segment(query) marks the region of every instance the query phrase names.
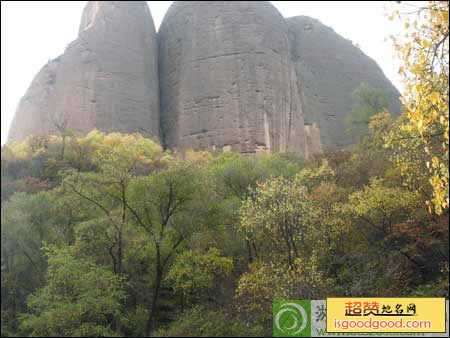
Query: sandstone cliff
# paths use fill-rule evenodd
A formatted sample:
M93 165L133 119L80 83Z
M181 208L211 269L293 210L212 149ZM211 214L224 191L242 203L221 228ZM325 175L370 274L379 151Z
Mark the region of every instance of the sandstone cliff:
M388 97L390 104L389 108L392 113L398 113L400 109L399 92L386 77L376 62L366 55L350 41L345 39L317 20L306 16L300 16L286 19L289 29L289 37L291 58L296 68L299 92L303 106L306 124L315 123L319 125L322 145L326 148L339 149L352 144L352 137L345 132L344 121L345 116L351 111L355 102L352 93L363 82L374 88L381 88Z
M272 151L295 151L307 157L325 148L338 149L346 147L355 140L345 132L343 121L355 105L353 92L362 83L382 89L389 98L391 112L399 112L399 94L376 63L350 42L316 20L303 16L286 19L267 1L176 1L169 9L156 36L152 18L146 2L132 1L90 1L83 12L78 39L69 44L63 55L45 65L36 76L18 106L9 134L9 139L21 139L31 134L56 134L56 126L65 125L75 131L85 133L95 128L103 131L140 132L176 150L199 149L253 153Z
M129 132L138 131L159 141L159 85L157 63L157 44L154 24L146 2L134 1L92 1L85 7L80 26L78 39L69 44L63 55L45 65L35 78L19 104L9 132L9 139L20 139L32 134L42 134L55 133L55 124L67 123L67 127L82 133L87 132L95 128L108 132L114 131Z
M244 153L293 150L304 153L305 135L302 113L296 86L296 75L289 57L287 27L281 14L268 2L241 1L237 2L223 1L181 1L172 3L158 31L161 98L161 122L166 146L183 150L190 148L203 149L231 150Z

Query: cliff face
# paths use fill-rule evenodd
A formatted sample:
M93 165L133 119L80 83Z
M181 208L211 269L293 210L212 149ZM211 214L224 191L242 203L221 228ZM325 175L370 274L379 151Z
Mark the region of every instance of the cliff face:
M314 19L301 16L285 20L269 2L243 1L179 1L173 3L163 21L157 37L147 3L138 1L90 1L83 12L78 38L69 45L63 55L45 65L37 75L19 104L9 134L9 139L21 139L31 134L57 133L56 126L64 125L83 134L95 128L102 131L139 132L177 150L198 149L252 153L271 151L295 151L307 157L326 148L339 149L350 145L354 140L345 131L344 120L354 107L354 90L364 83L384 91L388 96L392 113L400 110L399 94L374 61L362 53L357 47Z
M246 153L262 151L285 151L289 149L304 153L305 135L301 107L297 93L295 72L289 58L287 27L281 15L269 2L190 1L186 2L174 2L168 11L158 32L161 97L161 124L166 146L183 150L190 148L230 150Z
M306 124L317 123L320 127L321 143L325 148L338 149L348 146L352 143L351 135L345 132L344 120L347 114L351 112L355 103L352 93L362 83L367 83L370 87L381 89L387 96L390 104L389 108L391 112L396 113L400 111L399 92L386 77L376 62L366 55L350 41L345 39L315 19L303 16L286 19L289 29L289 36L291 59L295 66L298 81L299 95L302 101Z
M53 125L50 127L50 111L54 112L55 94L55 85L56 72L60 61L56 59L47 63L39 72L35 77L26 93L21 100L14 116L8 135L8 139L23 139L32 134L45 134L54 133L55 129Z
M96 128L108 132L114 131L129 132L138 131L159 141L159 85L157 63L157 48L156 35L152 18L146 3L137 1L128 2L118 1L91 1L85 8L81 22L78 39L72 42L61 56L47 64L37 75L19 104L9 134L9 139L20 139L32 134L42 134L55 133L55 125L64 123L73 130L84 133Z

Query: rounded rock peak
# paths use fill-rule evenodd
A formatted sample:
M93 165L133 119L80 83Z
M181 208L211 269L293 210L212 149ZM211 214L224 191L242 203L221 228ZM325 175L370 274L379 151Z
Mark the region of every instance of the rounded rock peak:
M268 1L174 1L169 8L164 16L163 23L171 16L180 14L183 10L193 10L197 13L203 15L209 11L213 7L225 9L229 11L233 11L233 9L238 9L244 11L255 11L261 13L265 12L283 21L283 17L276 7L275 7Z
M262 151L286 151L294 138L300 138L303 129L301 113L294 109L291 87L292 68L289 57L287 26L282 16L274 6L266 1L182 1L173 3L166 14L158 32L161 98L161 122L166 146L183 150L191 148L202 149L232 150L247 153ZM298 137L291 135L290 128L297 130ZM298 121L299 126L294 128Z
M346 129L345 123L351 118L350 114L358 102L354 94L357 89L364 85L383 92L387 97L389 104L389 110L394 114L400 111L399 92L388 79L375 61L364 53L360 48L351 41L341 36L328 26L313 18L305 16L297 16L285 19L289 30L289 37L291 60L295 63L299 89L302 93L303 112L307 123L317 122L320 126L322 143L327 149L342 149L354 144L366 132L363 127L353 127L351 135Z
M77 134L83 134L95 129L107 132L138 132L159 141L159 92L157 39L152 17L146 2L134 1L92 1L87 3L81 21L79 37L69 44L62 55L45 66L34 79L18 106L9 133L9 139L21 139L33 134L45 135L58 133L54 124L62 122Z
M110 24L120 24L121 26L128 21L133 24L141 24L141 21L148 21L149 27L145 27L155 33L154 23L147 4L146 1L89 1L84 9L79 28L79 37L86 31L98 24L104 25L107 21Z

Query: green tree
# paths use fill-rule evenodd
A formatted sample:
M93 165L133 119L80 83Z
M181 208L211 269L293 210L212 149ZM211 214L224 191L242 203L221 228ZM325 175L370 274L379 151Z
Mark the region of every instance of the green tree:
M130 187L130 199L126 202L126 206L132 216L134 222L144 230L154 249L154 280L152 289L153 293L149 306L149 314L146 327L146 334L150 334L153 327L153 322L158 312L158 305L163 279L171 258L179 246L190 236L195 226L199 224L202 211L194 207L200 204L195 204L201 197L201 188L197 184L199 168L189 163L184 163L174 160L166 170L152 173L147 176L139 177L132 181Z
M375 88L364 82L363 82L353 91L352 95L354 102L352 110L344 119L344 124L346 127L346 132L350 134L355 142L360 140L363 135L367 133L371 117L379 113L387 110L389 105L388 98L384 91L379 88Z
M347 244L343 243L345 256L336 261L344 261L344 265L338 265L337 285L345 285L344 294L361 296L366 295L381 296L380 291L387 295L394 295L400 292L398 280L404 277L399 275L403 271L402 266L411 263L405 260L404 248L397 235L397 224L408 221L418 205L418 196L410 191L396 187L388 187L379 179L373 178L370 184L354 192L348 196L348 202L336 206L344 222L351 225L351 230L347 239Z
M179 319L171 324L166 328L157 331L155 336L162 337L219 337L262 336L263 331L260 325L250 326L238 317L234 317L228 314L223 309L216 309L203 306L196 306L183 314Z
M230 203L229 210L230 210L229 221L235 229L239 221L239 207L241 203L251 196L252 189L256 188L257 182L266 178L266 173L258 163L257 158L245 157L239 154L233 153L225 153L216 159L212 167L213 173L212 173L216 191L222 198ZM255 243L248 232L244 237L247 252L248 260L251 263L258 254Z
M291 180L280 177L273 177L264 182L259 184L252 197L247 199L242 206L240 227L261 243L270 247L269 256L277 255L287 264L293 266L294 259L303 256L309 256L314 246L307 243L315 243L317 248L322 238L321 232L325 230L322 223L318 224L318 220L324 217L320 213L320 209L315 208L309 197L310 190L319 185L321 181L331 178L334 174L326 163L316 169L306 168L302 170Z
M219 250L215 248L210 248L207 252L203 253L198 250L190 251L186 251L177 256L167 276L167 278L173 282L175 290L180 291L184 298L188 301L191 296L194 300L197 298L205 299L205 298L214 300L219 297L210 293L216 287L219 279L231 273L233 265L233 258L222 257Z
M162 158L162 151L160 147L150 140L144 138L138 134L125 135L114 133L107 135L92 131L87 137L92 139L97 149L94 154L93 161L99 172L71 172L65 176L64 184L68 191L87 201L96 207L103 216L108 220L112 231L102 231L103 236L109 243L108 251L112 259L114 272L121 274L123 270L123 238L128 220L128 211L129 187L131 182L137 175L141 175L151 170L152 166Z
M416 195L408 191L397 188L391 188L384 186L381 180L377 179L372 179L370 185L365 187L361 190L355 192L349 196L348 203L343 206L341 210L346 214L354 218L359 225L360 232L365 236L369 242L384 240L393 230L393 225L406 219L412 210L416 207L417 199Z
M241 311L248 313L253 320L262 321L268 325L270 305L273 299L288 299L300 295L304 298L316 298L325 295L331 284L319 262L330 254L334 241L340 231L337 222L331 220L326 211L321 205L323 200L317 196L325 193L327 189L325 183L332 185L327 187L333 192L332 183L334 174L325 161L319 168L304 168L290 180L280 177L271 177L267 181L259 183L252 196L242 204L240 225L246 232L251 234L261 248L258 260L250 265L250 270L240 277L236 291L236 300Z
M63 244L70 244L74 242L74 235L73 231L76 223L84 220L92 215L86 205L81 205L76 201L67 199L56 190L33 193L16 193L2 206L1 248L2 270L2 310L11 315L10 324L16 325L16 314L24 309L24 303L26 296L42 285L47 265L46 259L42 254L41 249L43 245L52 243Z
M58 248L54 246L45 247L45 254L48 258L48 269L46 275L46 285L28 297L27 303L30 313L23 315L21 326L24 331L34 336L115 336L119 333L114 331L112 324L114 320L120 317L121 305L126 296L123 290L123 279L104 268L95 265L92 261L74 256L73 251L71 247Z
M41 246L45 243L57 242L59 236L51 216L50 194L46 192L41 192L36 194L17 193L6 203L2 209L2 226L1 230L2 250L2 262L8 273L17 274L16 278L25 273L26 280L22 280L20 284L29 283L26 289L39 286L46 268L46 262L40 251ZM29 270L27 274L23 271L19 270L24 268Z
M211 168L215 191L222 200L227 204L228 214L227 221L231 226L232 230L236 232L240 216L239 212L241 204L246 200L251 198L258 182L262 182L271 175L289 178L294 176L304 165L303 159L292 153L264 154L253 157L249 157L234 153L224 153L217 157L212 163ZM243 239L246 247L248 262L251 263L258 255L258 251L255 242L250 233L241 228L240 230L244 233Z

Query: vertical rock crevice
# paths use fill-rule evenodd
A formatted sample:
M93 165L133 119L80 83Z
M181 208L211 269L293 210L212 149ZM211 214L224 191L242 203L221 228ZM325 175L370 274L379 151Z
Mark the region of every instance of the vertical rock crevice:
M386 77L376 62L366 55L350 41L345 39L317 20L306 16L299 16L286 19L289 30L288 34L290 45L290 56L295 68L297 79L299 97L301 98L306 124L312 126L316 123L316 128L320 128L320 141L323 147L329 149L342 149L352 144L352 137L345 130L344 119L352 110L354 103L353 91L362 83L366 83L375 88L382 89L388 97L390 105L389 109L394 114L400 112L399 92Z

